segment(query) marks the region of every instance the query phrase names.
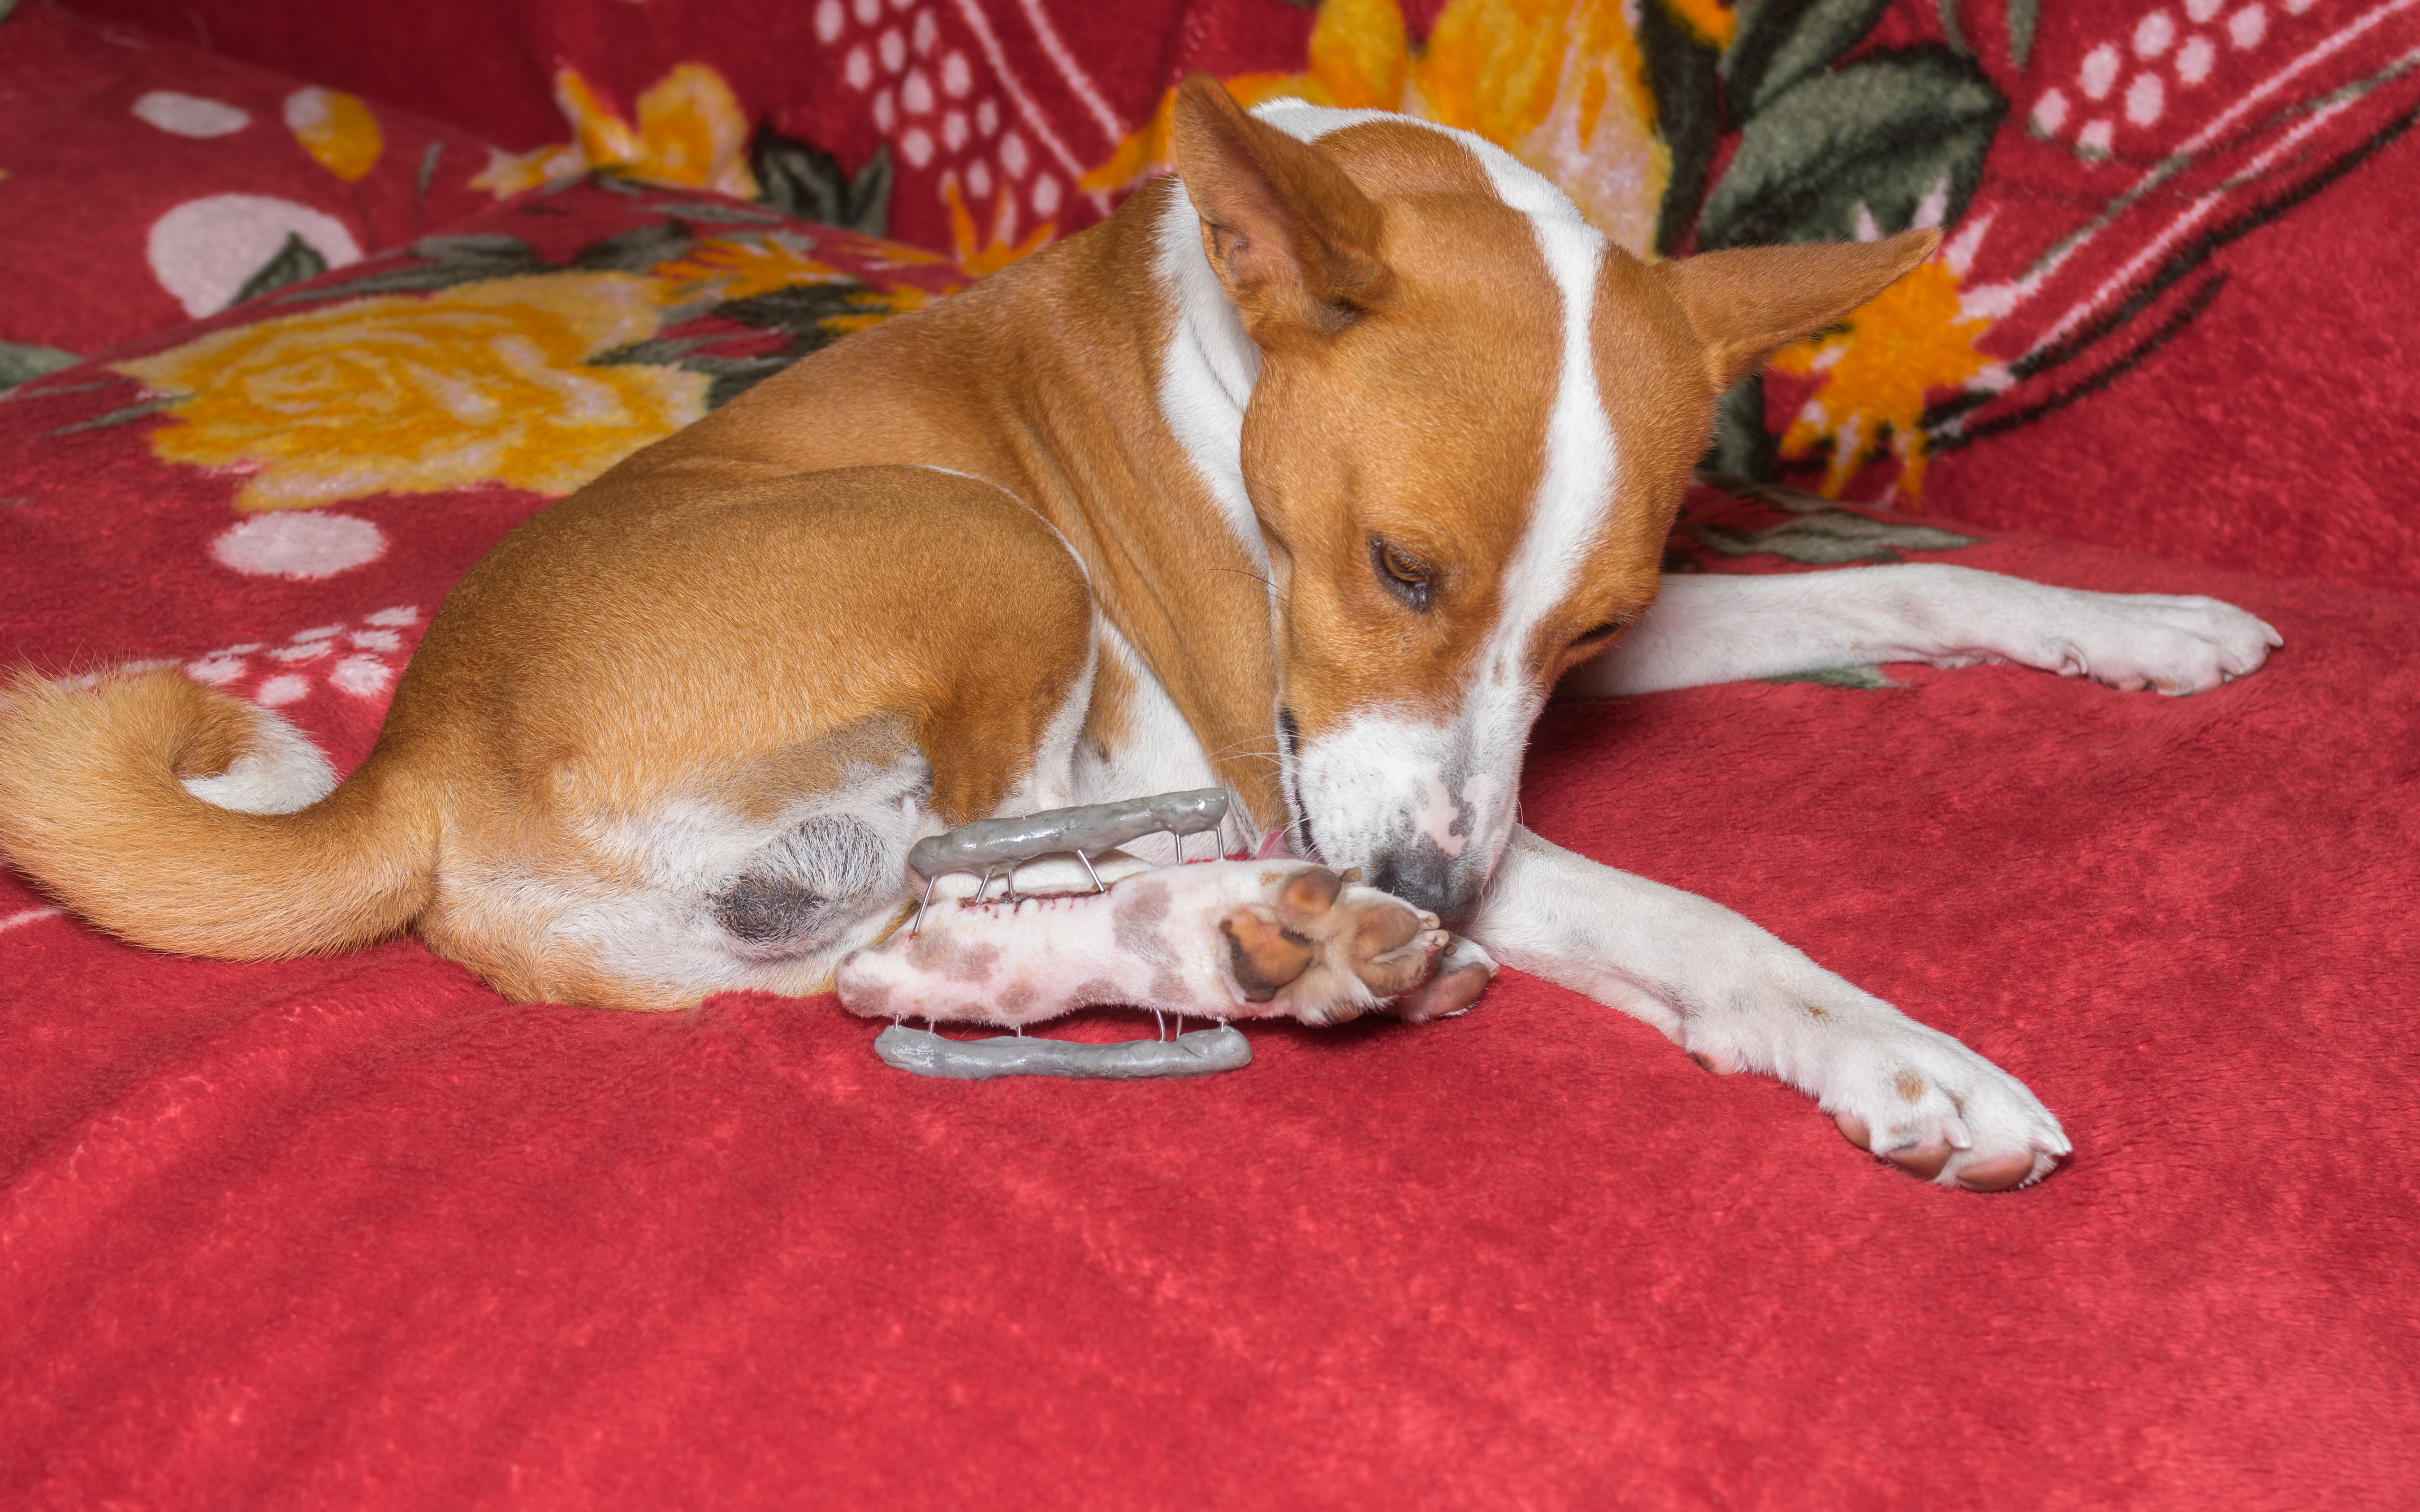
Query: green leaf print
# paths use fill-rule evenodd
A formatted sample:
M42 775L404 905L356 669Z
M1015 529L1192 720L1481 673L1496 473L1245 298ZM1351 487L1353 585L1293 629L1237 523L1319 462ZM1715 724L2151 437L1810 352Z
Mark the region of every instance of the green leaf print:
M1822 72L1866 37L1888 5L1889 0L1757 0L1743 14L1723 63L1735 112L1743 119L1752 116L1805 78Z
M0 392L4 392L26 380L66 368L81 360L77 354L44 346L0 342Z
M1705 548L1729 557L1773 553L1797 563L1833 565L1860 562L1891 562L1899 560L1900 551L1945 551L1975 545L1978 540L1934 528L1904 522L1878 520L1844 510L1824 509L1760 530L1743 532L1702 523L1692 529Z
M241 285L232 302L240 303L273 290L315 277L327 270L329 265L323 255L295 234L289 233L280 250Z
M1856 238L1861 231L1860 209L1870 217L1870 229L1887 233L1908 227L1928 197L1941 196L1935 224L1955 224L1974 192L1990 141L2008 106L1972 62L1937 48L1865 58L1840 69L1803 78L1748 121L1731 162L1710 197L1698 227L1700 249Z

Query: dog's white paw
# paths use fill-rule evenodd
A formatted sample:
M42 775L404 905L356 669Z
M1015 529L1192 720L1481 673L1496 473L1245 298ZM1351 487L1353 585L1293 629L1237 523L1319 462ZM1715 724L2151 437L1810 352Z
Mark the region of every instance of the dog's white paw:
M2063 591L2064 602L2052 611L2035 643L2018 659L2065 676L2084 676L2122 691L2153 688L2172 696L2199 693L2257 670L2283 639L2273 627L2240 608L2209 597L2146 594L2121 595Z
M2072 1148L2057 1120L2021 1082L1953 1039L1910 1023L1908 1031L1884 1035L1838 1058L1820 1101L1850 1142L1936 1185L1988 1192L2026 1185L2047 1175Z

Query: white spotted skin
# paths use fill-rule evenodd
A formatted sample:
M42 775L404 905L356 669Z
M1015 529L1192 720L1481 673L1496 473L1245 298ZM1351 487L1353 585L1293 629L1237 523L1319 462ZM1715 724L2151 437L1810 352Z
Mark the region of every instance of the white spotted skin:
M1314 1024L1345 1021L1378 1007L1378 998L1349 971L1312 968L1266 1001L1252 1002L1237 980L1221 918L1247 905L1269 906L1289 879L1312 868L1301 862L1227 861L1111 872L1107 892L1065 891L1011 901L996 883L979 903L966 887L935 899L918 929L902 929L880 946L859 950L840 962L835 983L844 1007L865 1017L1027 1026L1088 1007L1115 1006L1213 1019L1289 1018ZM1367 887L1347 885L1333 906L1341 911L1401 905ZM1072 869L1062 863L1047 884L1066 885ZM1019 873L1026 886L1037 884L1037 870Z

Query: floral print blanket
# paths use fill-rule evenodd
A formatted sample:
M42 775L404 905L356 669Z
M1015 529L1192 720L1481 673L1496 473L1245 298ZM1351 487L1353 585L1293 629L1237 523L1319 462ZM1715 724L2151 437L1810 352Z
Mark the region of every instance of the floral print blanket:
M363 8L259 0L0 2L0 664L169 667L282 712L347 769L369 750L396 676L452 583L516 522L801 354L955 290L1100 216L1165 156L1164 91L1197 66L1247 93L1400 106L1485 132L1551 173L1640 255L1938 223L1942 257L1731 399L1716 458L1734 482L1689 498L1668 570L1787 572L1936 560L2109 591L2219 594L2278 625L2288 643L2257 677L2181 701L2000 669L1876 669L1552 709L1535 733L1523 817L1559 844L1728 903L2024 1075L2064 1118L2078 1156L2037 1191L1947 1196L1860 1160L1794 1092L1699 1072L1648 1028L1513 972L1448 1023L1259 1034L1248 1072L1182 1086L940 1086L889 1072L833 1003L733 995L661 1017L507 1003L407 938L337 959L243 964L155 957L97 934L0 870L0 1501L14 1506L2400 1506L2420 1478L2420 1211L2412 854L2420 843L2420 528L2412 279L2418 1L1637 0L541 0Z
M810 350L953 291L969 276L940 256L703 193L582 174L348 267L257 293L211 319L125 344L108 357L27 379L0 396L0 526L22 567L0 597L0 637L14 653L158 663L163 655L229 690L318 719L348 743L373 731L395 671L454 579L510 525ZM89 508L98 478L118 478L108 510ZM85 564L66 577L38 566L65 553Z
M163 324L170 298L204 314L247 289L397 244L486 203L592 167L690 187L935 250L977 277L1096 220L1166 161L1169 88L1186 69L1208 69L1242 95L1397 109L1483 133L1557 179L1613 238L1641 256L1941 225L1942 254L1843 327L1792 351L1729 398L1717 447L1725 471L1823 493L2258 570L2420 588L2420 521L2394 502L2419 462L2414 308L2400 271L2401 226L2419 217L2420 9L2409 0L1156 0L1140 7L1075 0L517 0L382 18L370 35L339 8L150 0L36 0L7 23L0 64L32 79L0 105L0 206L20 225L90 224L66 257L55 234L0 244L0 369L25 370ZM288 80L162 39L191 38L293 73ZM94 179L117 187L96 217Z

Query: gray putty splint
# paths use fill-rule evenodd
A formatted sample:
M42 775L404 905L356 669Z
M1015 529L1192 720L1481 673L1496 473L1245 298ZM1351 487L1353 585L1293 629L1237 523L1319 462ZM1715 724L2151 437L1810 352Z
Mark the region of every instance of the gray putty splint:
M1230 1025L1179 1035L1172 1040L1142 1040L1111 1043L1086 1043L1034 1037L1001 1036L971 1041L954 1041L935 1033L894 1025L876 1036L875 1050L887 1064L923 1076L964 1080L1026 1075L1113 1079L1198 1076L1243 1068L1252 1059L1249 1040Z
M1223 789L1206 789L1039 812L1022 817L978 821L918 841L909 851L908 863L920 876L930 878L952 872L983 872L1056 853L1103 851L1157 832L1183 836L1217 830L1227 815L1230 801Z

